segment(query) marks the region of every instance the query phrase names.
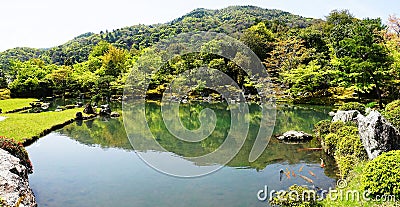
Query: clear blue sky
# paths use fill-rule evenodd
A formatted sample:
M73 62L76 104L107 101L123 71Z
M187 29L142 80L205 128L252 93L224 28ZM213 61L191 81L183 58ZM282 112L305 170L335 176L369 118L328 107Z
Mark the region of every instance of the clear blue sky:
M389 14L400 14L400 0L383 0L379 1L369 0L249 0L245 1L235 0L173 0L169 1L151 0L67 0L14 0L12 1L2 1L0 8L0 51L20 46L43 48L59 45L83 33L90 32L98 33L102 30L111 30L140 23L144 24L163 23L170 21L187 13L196 8L218 9L233 5L252 5L272 9L279 9L307 17L324 18L332 9L349 9L357 18L372 17L380 17L385 21Z

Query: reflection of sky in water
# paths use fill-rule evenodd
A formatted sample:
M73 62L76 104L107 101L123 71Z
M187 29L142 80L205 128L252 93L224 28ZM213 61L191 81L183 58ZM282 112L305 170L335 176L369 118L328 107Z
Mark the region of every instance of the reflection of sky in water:
M289 180L286 176L279 182L279 170L287 168L296 172L303 164L295 164L289 165L285 163L271 164L259 172L253 169L243 169L227 167L215 173L204 177L193 179L180 179L164 175L155 171L141 161L134 152L115 149L105 149L83 145L64 136L53 133L42 139L28 148L34 167L35 173L30 176L31 184L40 206L165 206L265 206L265 203L257 201L256 193L266 185L271 189L285 189L294 183L303 184L308 184L298 176ZM316 164L304 165L303 175L313 179L315 184L322 188L326 189L333 185L334 180L325 176L322 169ZM316 178L307 174L309 169L316 174Z

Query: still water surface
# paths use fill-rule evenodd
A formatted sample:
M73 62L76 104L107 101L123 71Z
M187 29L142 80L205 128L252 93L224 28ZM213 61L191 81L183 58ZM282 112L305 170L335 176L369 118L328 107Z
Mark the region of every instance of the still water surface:
M158 172L145 164L136 154L132 148L124 130L122 118L114 119L108 119L100 118L83 122L77 122L42 138L27 148L34 166L34 172L30 177L30 184L37 198L39 206L63 207L104 206L134 206L143 207L152 206L181 207L194 206L200 207L217 206L268 206L268 202L259 202L256 193L267 185L271 191L285 189L294 184L314 186L326 189L335 185L335 169L333 161L321 151L298 151L307 147L318 147L317 141L300 144L288 144L282 143L272 138L265 152L253 163L248 162L248 156L258 130L257 125L260 112L259 108L253 104L250 108L250 132L246 142L239 154L221 170L203 177L190 179L176 178ZM216 131L212 136L198 144L177 142L169 133L162 123L158 103L148 103L146 111L146 116L150 122L149 126L153 133L158 135L158 142L177 156L185 156L189 154L202 154L215 150L223 140L229 128L230 119L229 112L224 104L206 104L202 103L183 105L180 116L184 125L189 129L196 129L200 124L196 117L200 111L206 107L214 109L218 119ZM277 118L274 134L279 134L289 130L302 130L311 133L313 124L328 117L329 107L307 106L279 106L277 112ZM282 178L279 173L280 169L293 171L289 179L285 174ZM308 183L298 176L301 174L312 179L314 184ZM319 167L320 157L325 159L327 167L323 169ZM162 159L168 156L162 153L148 152L154 153ZM309 171L315 174L313 177Z

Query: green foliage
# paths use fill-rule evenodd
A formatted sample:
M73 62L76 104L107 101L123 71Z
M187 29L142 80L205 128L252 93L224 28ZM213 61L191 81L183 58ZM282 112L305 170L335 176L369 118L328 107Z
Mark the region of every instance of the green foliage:
M383 116L394 126L398 129L400 129L400 100L396 100L386 105L385 109L382 113Z
M341 177L343 179L349 175L349 174L353 169L355 165L359 162L359 160L356 156L352 155L345 155L343 156L335 156L335 159L339 169L339 174Z
M291 185L293 186L290 186L288 191L281 191L277 193L274 197L270 199L269 203L273 206L292 207L310 207L321 206L321 205L317 203L317 198L318 199L316 191L310 190L306 187L295 185ZM315 198L314 200L314 196L315 194Z
M29 173L31 173L33 172L33 168L27 152L24 147L21 143L16 141L13 139L0 136L0 149L2 149L8 152L12 155L20 159L20 164L26 167Z
M345 126L340 128L337 132L338 136L342 137L349 136L354 136L358 135L358 128L355 126L346 126L348 125Z
M337 109L340 110L345 111L352 110L356 110L363 114L365 114L365 105L357 102L349 102L345 103Z
M8 89L0 89L0 100L9 99L11 96L11 91Z
M396 109L400 107L400 100L396 100L386 105L385 110L387 112L391 112Z
M366 152L361 142L360 136L356 135L347 135L349 136L340 137L336 149L335 155L340 157L347 156L353 156L361 160L365 159L366 157Z
M333 155L336 150L336 146L339 141L339 138L337 134L334 133L330 133L326 135L323 140L324 141L324 145L328 154Z
M385 152L373 160L367 163L362 175L362 184L363 188L371 193L371 196L380 195L395 195L398 200L400 198L400 150Z
M329 131L332 133L336 133L338 130L344 126L345 126L345 123L342 121L335 121L337 122L332 122L330 125Z
M330 132L330 127L331 121L329 120L322 120L320 121L314 125L314 132L316 133L317 137L322 138L327 134Z
M367 108L373 108L377 107L378 103L376 102L370 102L364 106Z

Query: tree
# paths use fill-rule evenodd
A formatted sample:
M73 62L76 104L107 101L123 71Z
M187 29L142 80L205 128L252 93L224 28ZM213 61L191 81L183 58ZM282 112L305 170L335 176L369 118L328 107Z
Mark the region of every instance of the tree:
M65 94L67 89L71 87L72 81L72 75L73 71L71 67L69 66L61 66L57 69L52 71L46 78L48 78L53 84L53 89L54 87L57 91L61 91L62 93L63 98L65 98Z
M339 49L336 51L336 55L340 64L339 69L343 72L341 78L343 83L348 86L354 86L357 91L363 93L370 92L375 89L377 97L379 100L380 107L382 107L382 87L393 78L389 72L389 68L392 62L392 60L387 49L384 44L382 31L384 28L380 19L366 19L357 21L351 24L351 37L347 37L340 41L338 45Z
M241 42L242 41L263 61L266 57L267 59L268 54L272 49L272 43L274 39L274 36L271 30L270 31L262 21L246 30L245 31L241 38Z

